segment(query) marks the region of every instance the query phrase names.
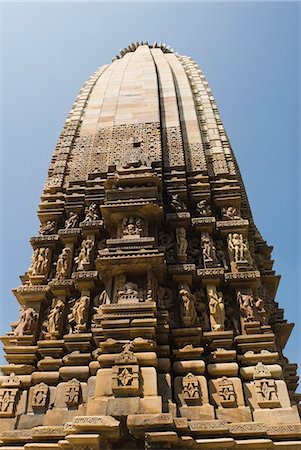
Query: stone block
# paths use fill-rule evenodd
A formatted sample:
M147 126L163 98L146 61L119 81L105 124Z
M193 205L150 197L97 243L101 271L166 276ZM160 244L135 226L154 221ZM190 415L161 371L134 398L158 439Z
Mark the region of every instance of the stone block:
M157 372L155 368L151 367L143 367L141 368L142 388L143 396L156 396L158 395L157 388Z
M150 396L148 397L140 398L140 402L139 413L142 414L158 414L162 413L162 398L158 396L154 397L155 396Z
M229 423L244 422L248 422L252 421L252 415L249 407L243 406L238 406L240 407L230 408L217 408L215 412L216 412L216 416L219 420L228 422Z
M126 416L130 414L139 414L140 406L140 399L139 397L135 397L131 398L124 397L122 398L110 398L108 399L107 410L106 414L118 417L119 416Z

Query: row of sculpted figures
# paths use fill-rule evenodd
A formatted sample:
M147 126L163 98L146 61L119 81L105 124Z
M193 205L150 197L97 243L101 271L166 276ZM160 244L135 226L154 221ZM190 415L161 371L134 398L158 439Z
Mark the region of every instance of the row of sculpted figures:
M258 322L262 326L268 325L272 316L273 308L272 303L263 284L256 292L250 288L230 289L225 286L217 288L214 284L208 284L205 288L198 286L191 288L187 282L176 283L172 281L163 285L158 283L156 275L150 270L145 277L123 273L109 279L105 286L100 283L98 287L89 291L79 292L66 298L62 297L54 297L46 309L42 310L39 319L37 313L33 307L21 306L20 318L13 331L14 336L30 335L35 334L36 329L40 329L40 339L50 339L57 338L64 333L78 333L85 332L100 323L103 305L116 304L124 304L135 305L135 303L155 301L158 310L167 310L169 314L169 323L171 328L190 327L200 326L205 331L217 331L232 330L238 335L246 323Z

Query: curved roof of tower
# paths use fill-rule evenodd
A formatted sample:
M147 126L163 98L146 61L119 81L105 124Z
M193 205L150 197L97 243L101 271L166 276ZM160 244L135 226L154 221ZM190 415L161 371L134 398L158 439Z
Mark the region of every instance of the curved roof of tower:
M251 213L238 167L218 111L214 98L203 73L191 57L181 56L168 46L160 43L149 44L141 41L129 45L109 64L101 66L84 84L69 114L54 153L45 187L46 191L69 186L72 183L86 180L91 173L107 174L127 159L133 148L139 146L139 150L153 167L161 168L165 184L173 178L186 193L186 197L193 197L195 191L202 191L205 196L212 191L216 196L223 195L235 198L238 193L242 192L242 208L251 220Z

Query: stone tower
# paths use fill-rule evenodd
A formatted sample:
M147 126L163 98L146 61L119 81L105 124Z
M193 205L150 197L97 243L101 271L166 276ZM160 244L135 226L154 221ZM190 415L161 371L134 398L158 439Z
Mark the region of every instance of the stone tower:
M300 449L301 428L298 407L296 365L288 363L282 352L292 328L283 317L283 311L274 300L279 278L273 270L271 251L254 224L241 176L206 79L191 57L180 56L164 45L139 42L128 46L113 62L98 69L83 86L67 119L54 153L38 212L41 225L38 235L30 239L33 249L31 264L21 279L22 285L13 290L21 308L19 320L12 324L12 330L2 337L7 365L3 366L0 388L0 448L8 450L181 449L272 449Z

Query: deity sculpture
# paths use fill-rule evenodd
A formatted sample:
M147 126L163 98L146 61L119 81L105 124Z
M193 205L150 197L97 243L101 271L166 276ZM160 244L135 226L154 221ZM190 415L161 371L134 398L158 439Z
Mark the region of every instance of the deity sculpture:
M70 211L68 215L68 217L65 221L65 229L76 228L76 227L78 224L79 218L79 214L76 212Z
M228 270L228 266L225 252L223 242L220 240L219 240L215 242L215 245L216 255L218 262L218 264L226 270Z
M247 242L244 238L242 234L235 233L231 234L231 232L228 236L228 247L230 256L233 262L237 264L242 263L246 263L248 267L249 266L252 266L252 259Z
M207 217L212 215L212 213L210 205L206 199L199 201L196 206L196 210L198 215L200 216Z
M89 310L88 308L90 299L89 296L83 295L78 299L71 300L70 304L72 305L70 312L67 317L69 328L69 333L74 333L79 332L85 329L88 318L88 314Z
M32 261L31 265L28 270L28 275L31 276L42 275L46 275L48 270L50 249L48 248L43 247L41 248L36 248L32 256Z
M191 238L188 244L188 249L187 253L188 257L188 262L193 263L197 265L200 265L201 263L201 250L200 243L198 238Z
M100 219L99 214L97 208L97 206L94 202L87 207L85 209L85 217L82 223L82 224L86 224L90 222L96 221Z
M211 267L214 265L218 265L218 261L217 260L215 247L212 239L208 232L203 232L201 236L201 243L204 266L205 267Z
M176 232L177 252L177 256L181 258L186 256L188 245L188 243L186 239L186 231L184 227L180 227L176 228Z
M221 291L216 293L214 289L209 289L208 292L209 305L210 317L210 322L212 331L220 331L224 330L225 316L225 307L223 299L223 295Z
M206 297L205 293L203 289L198 289L194 292L195 300L196 300L195 305L200 324L203 330L208 331L206 330L210 330L210 326L209 319L207 311L206 302Z
M137 284L132 282L126 282L122 288L123 289L119 289L117 295L117 299L118 303L121 302L138 302L142 299L139 298L139 292Z
M49 220L45 223L43 223L40 225L40 229L39 231L40 235L48 235L54 233L55 233L56 229L56 222L54 221Z
M237 299L239 304L240 310L240 314L244 322L251 322L256 321L256 307L254 297L251 289L249 289L244 292L240 291L241 290L237 291Z
M69 259L70 249L68 248L64 248L58 258L56 266L56 279L60 280L64 280L67 277L68 273Z
M93 247L94 243L92 239L91 238L87 238L83 240L79 254L79 255L74 258L74 260L77 265L77 269L78 271L85 270L85 265L89 265L91 261L91 254Z
M182 322L184 327L191 327L197 324L197 315L195 305L195 297L191 292L189 287L186 283L182 283L184 284L179 285L179 294L181 302L180 305L180 310Z
M226 329L233 329L237 335L238 333L239 335L239 323L237 319L237 314L235 310L235 308L232 302L230 297L226 296L224 296L225 311L226 317L226 322L227 326Z
M228 220L237 220L241 219L241 216L239 210L234 206L230 206L222 208L223 219Z
M159 245L165 247L165 251L166 257L167 262L173 262L175 259L175 243L173 237L169 234L165 233L164 231L160 231L159 234Z
M128 217L130 218L124 218L122 222L122 231L123 237L130 237L135 235L139 237L143 235L143 231L142 222L141 218L137 217L138 218L132 217Z
M60 333L63 322L65 306L63 301L60 299L54 299L47 319L47 326L46 331L51 335Z
M31 335L35 333L38 317L38 315L34 309L35 308L29 307L26 308L26 306L22 304L21 308L19 321L16 327L13 332L13 335L16 336Z
M187 209L187 208L184 202L180 197L179 194L172 194L171 199L170 207L176 212L181 211L186 211Z

